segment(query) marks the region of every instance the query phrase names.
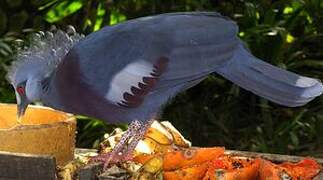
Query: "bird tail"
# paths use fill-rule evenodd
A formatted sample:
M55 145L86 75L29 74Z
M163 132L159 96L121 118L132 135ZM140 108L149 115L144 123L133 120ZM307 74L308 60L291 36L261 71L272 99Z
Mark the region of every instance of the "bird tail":
M242 44L240 44L233 56L224 66L217 67L215 71L239 86L256 94L276 103L287 106L292 107L302 106L323 93L323 85L319 80L298 75L292 72L290 72L274 66L258 59L248 52Z

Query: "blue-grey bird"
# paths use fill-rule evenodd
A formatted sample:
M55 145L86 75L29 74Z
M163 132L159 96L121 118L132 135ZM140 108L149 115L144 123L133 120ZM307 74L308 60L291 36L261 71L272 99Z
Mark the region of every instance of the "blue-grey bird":
M74 28L69 28L66 32L59 30L44 33L40 32L34 36L34 43L28 48L22 50L18 55L17 60L12 66L9 72L8 77L16 92L19 115L23 115L28 104L39 100L49 107L68 112L98 118L110 123L133 122L120 142L110 154L102 157L111 160L125 158L131 152L145 132L152 119L158 117L162 106L178 93L187 89L199 83L211 73L215 72L243 88L278 104L294 107L303 105L322 94L323 86L319 80L298 75L271 65L253 56L246 48L243 43L237 36L238 28L235 22L217 13L211 12L189 12L185 13L171 13L134 19L112 26L105 27L84 37L75 32ZM131 143L127 148L123 148L126 142Z

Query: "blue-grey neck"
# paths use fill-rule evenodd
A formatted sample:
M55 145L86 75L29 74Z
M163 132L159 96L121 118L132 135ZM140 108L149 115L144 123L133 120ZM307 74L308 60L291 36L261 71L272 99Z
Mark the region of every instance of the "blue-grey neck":
M57 97L59 97L58 92L54 83L54 80L56 75L56 71L54 71L50 76L43 80L42 85L43 95L42 93L41 101L44 105L55 109L62 110L63 112L64 108L61 101L60 103L60 98Z

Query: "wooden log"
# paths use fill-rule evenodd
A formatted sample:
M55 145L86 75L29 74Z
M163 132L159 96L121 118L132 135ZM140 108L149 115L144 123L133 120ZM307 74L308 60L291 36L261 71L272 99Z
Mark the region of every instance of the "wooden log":
M12 153L0 151L0 180L10 179L11 180L27 180L38 179L55 180L57 179L56 174L56 165L55 158L51 156L41 155L33 155L21 153Z

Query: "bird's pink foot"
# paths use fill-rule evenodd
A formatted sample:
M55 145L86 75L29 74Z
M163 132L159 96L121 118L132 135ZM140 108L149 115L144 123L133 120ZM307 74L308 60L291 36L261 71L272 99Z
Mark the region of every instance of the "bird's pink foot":
M131 161L133 159L133 155L132 153L128 154L117 153L111 152L106 152L108 153L103 153L95 157L91 158L90 162L98 162L103 163L104 169L106 169L109 165L113 164L122 163L127 161Z
M140 124L142 123L138 121L134 121L129 125L128 129L117 144L113 149L112 151L107 153L103 153L91 159L92 162L102 162L104 165L104 169L105 169L111 164L115 164L133 160L133 153L138 143L143 137L145 133L152 123L154 121L149 121L144 124Z

